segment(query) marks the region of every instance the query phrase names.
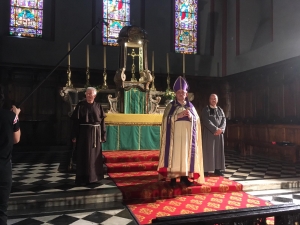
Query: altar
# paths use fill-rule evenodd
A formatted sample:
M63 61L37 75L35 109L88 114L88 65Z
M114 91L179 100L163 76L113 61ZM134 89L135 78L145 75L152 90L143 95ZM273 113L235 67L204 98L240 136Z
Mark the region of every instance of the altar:
M160 146L160 139L162 119L162 114L118 114L108 113L105 119L106 126L107 132L107 140L102 146L103 151L112 150L159 150Z
M148 68L147 45L148 41L146 31L136 26L124 26L119 33L118 43L120 51L119 58L119 65L114 77L114 86L109 88L106 82L107 77L106 68L106 49L104 53L103 85L95 87L97 91L96 101L101 104L107 116L105 119L106 129L106 142L102 144L102 151L131 150L160 150L160 141L162 118L165 107L159 104L165 92L157 91L154 84L154 54L152 54L152 73ZM74 109L78 102L84 100L84 93L87 87L91 86L89 82L89 67L87 67L86 78L86 85L82 88L74 88L71 81L71 74L69 66L67 71L68 79L66 86L62 89L60 93L64 100L69 103L70 109L69 115L71 116ZM167 90L170 91L170 78L168 73L167 82L168 86ZM125 71L127 67L131 67L131 76L127 77L129 71ZM87 49L87 63L89 53ZM131 58L130 62L126 58Z

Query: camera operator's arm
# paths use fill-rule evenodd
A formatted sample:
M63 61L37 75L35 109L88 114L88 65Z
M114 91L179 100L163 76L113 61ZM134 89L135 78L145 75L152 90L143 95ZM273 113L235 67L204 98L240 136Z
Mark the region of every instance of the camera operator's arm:
M13 126L14 131L13 136L13 140L14 144L18 143L20 140L21 133L19 121L18 116L21 110L15 106L13 104L11 111L13 111L16 115L14 122L14 128Z

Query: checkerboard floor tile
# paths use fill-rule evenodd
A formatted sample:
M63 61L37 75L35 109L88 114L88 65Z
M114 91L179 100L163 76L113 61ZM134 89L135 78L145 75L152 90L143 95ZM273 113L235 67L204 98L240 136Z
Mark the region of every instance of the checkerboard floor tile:
M106 174L103 181L98 183L94 183L83 187L75 185L75 173L67 171L68 161L68 153L64 152L60 153L56 152L47 152L29 153L17 152L19 153L14 153L12 161L13 162L12 167L13 173L12 177L13 179L13 183L11 191L11 195L18 195L24 193L29 194L33 194L45 192L60 192L64 191L87 190L105 188L115 188L116 186L112 181Z
M237 181L252 180L270 179L289 178L300 177L300 164L293 164L284 162L269 160L265 158L250 156L244 157L237 154L233 151L226 151L225 162L226 169L224 174L226 178Z
M32 215L29 217L18 218L8 219L8 225L50 225L90 225L94 224L105 225L134 225L138 224L134 221L129 212L125 207L120 209L107 210L97 211L86 211L77 213L55 214L42 216L38 215Z

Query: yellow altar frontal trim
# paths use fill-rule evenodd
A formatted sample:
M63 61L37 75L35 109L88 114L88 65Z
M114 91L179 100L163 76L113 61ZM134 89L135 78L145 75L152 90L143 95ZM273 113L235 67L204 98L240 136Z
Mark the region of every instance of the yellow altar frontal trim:
M105 117L105 121L106 125L127 125L146 126L161 126L162 122L162 119L163 115L161 114L118 114L108 113L106 119Z

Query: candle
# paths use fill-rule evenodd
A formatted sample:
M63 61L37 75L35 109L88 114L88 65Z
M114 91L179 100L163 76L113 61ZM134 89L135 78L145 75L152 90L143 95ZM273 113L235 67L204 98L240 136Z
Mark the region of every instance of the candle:
M169 75L169 54L167 52L167 72Z
M183 52L183 74L185 74L185 54Z
M70 65L70 54L68 54L68 62L69 67ZM70 52L70 42L68 42L68 53Z
M152 51L152 71L154 71L154 51Z
M87 45L87 68L89 68L89 45Z
M104 68L106 68L106 47L104 47L104 53L103 51L104 57L103 55L104 59Z

